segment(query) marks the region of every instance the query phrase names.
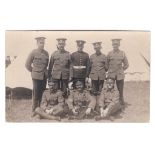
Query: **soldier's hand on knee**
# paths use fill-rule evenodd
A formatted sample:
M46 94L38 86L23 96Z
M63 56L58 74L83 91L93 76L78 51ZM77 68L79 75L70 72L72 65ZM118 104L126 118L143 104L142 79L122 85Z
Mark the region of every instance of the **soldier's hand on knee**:
M53 113L53 109L51 108L52 109L47 109L44 111L48 114L52 114Z
M74 115L78 115L78 113L73 107L72 111Z
M48 115L50 110L47 109L45 111Z
M89 115L91 112L91 108L87 108L86 113L85 111L86 115Z
M50 112L51 115L53 113L53 109L51 107Z

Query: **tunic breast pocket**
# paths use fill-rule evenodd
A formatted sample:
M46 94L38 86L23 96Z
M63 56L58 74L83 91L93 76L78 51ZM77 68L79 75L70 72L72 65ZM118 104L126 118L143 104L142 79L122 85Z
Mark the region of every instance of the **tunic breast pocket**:
M42 58L39 56L35 56L33 62L34 65L40 65L41 63Z
M49 59L47 58L49 57L42 57L41 59L42 63L46 65L47 64L48 64Z
M121 64L123 60L123 56L119 55L114 57L113 55L110 59L110 64L120 65Z
M54 59L54 63L55 65L59 65L60 63L60 58L59 57L55 57Z
M100 61L105 64L106 63L106 59L105 58Z
M68 58L64 58L61 62L64 66L68 65L69 59Z
M102 67L105 65L105 60L103 59L102 61L101 59L99 63L98 61L99 66Z
M115 58L118 60L124 61L123 60L123 55L120 55Z
M116 58L112 57L111 56L109 60L111 61L109 61L110 65L115 65L116 63Z

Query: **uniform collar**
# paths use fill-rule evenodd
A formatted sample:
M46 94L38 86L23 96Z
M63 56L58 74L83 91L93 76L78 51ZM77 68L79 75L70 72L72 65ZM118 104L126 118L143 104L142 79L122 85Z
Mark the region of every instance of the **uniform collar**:
M50 90L49 89L50 94L54 94L58 91L53 91L53 92Z
M43 51L44 53L44 49L39 49L38 47L38 51L42 53Z
M119 48L117 51L113 50L114 53L116 53L120 52Z
M83 94L84 93L84 89L82 92L80 92L77 90L75 91L79 94Z
M67 51L64 50L60 51L62 50L58 50L60 54L61 53L65 53Z
M102 54L100 50L100 53L96 54L98 53L95 53L96 56L100 56Z
M83 53L83 51L76 51L79 53Z

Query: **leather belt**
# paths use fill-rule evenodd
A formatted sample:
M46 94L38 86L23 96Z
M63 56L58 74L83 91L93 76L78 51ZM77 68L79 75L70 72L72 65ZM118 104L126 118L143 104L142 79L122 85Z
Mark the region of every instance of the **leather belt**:
M74 69L85 69L87 67L85 66L73 66Z

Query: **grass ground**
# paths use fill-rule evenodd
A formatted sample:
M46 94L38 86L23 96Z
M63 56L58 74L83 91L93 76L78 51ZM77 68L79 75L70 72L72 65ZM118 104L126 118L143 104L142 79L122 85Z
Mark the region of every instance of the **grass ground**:
M124 95L125 101L127 104L125 110L115 115L114 121L113 122L149 122L150 110L150 103L149 99L150 83L148 82L144 82L138 81L140 82L126 82L124 88ZM6 99L6 121L9 122L56 122L56 121L47 120L41 119L42 120L37 120L33 118L31 118L31 100L13 100L11 104L8 99L7 101ZM62 122L97 122L93 119L87 119L80 121L64 119L63 118ZM110 120L99 120L101 121L96 121L99 122L111 122Z

